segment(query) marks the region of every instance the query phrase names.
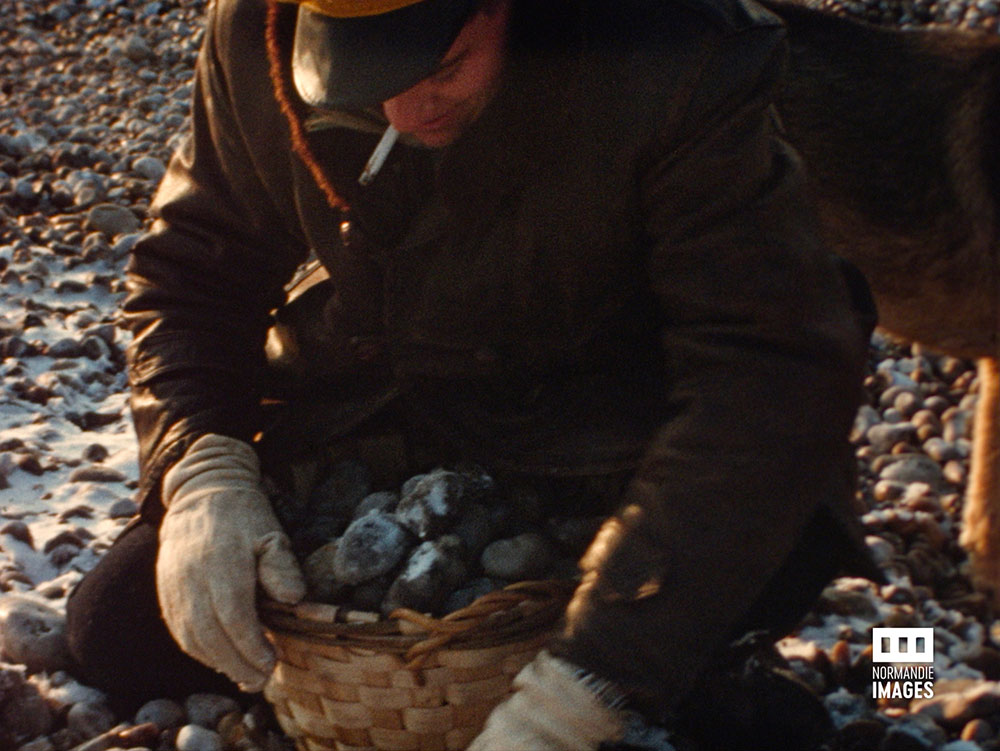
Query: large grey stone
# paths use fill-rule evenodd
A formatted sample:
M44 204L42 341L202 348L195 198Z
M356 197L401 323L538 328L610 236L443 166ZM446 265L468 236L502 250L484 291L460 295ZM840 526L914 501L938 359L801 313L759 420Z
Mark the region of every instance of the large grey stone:
M408 534L392 515L383 512L373 511L350 524L339 541L333 557L333 570L338 581L349 584L359 584L388 572L400 562L408 549Z
M397 608L407 608L425 613L436 613L441 609L448 595L465 577L466 571L460 557L461 544L455 537L447 536L438 540L423 542L413 550L402 572L391 585L383 604L383 613L388 614Z
M486 575L511 581L530 579L543 576L553 561L552 545L541 535L532 531L523 534L490 543L483 552L480 561Z
M928 484L933 490L940 490L944 480L941 468L932 458L919 454L902 455L900 459L891 463L882 470L879 477L882 480L888 480L905 483L921 482Z
M183 707L172 699L160 698L145 703L136 713L135 720L136 724L152 723L162 730L181 727L186 721L186 713Z
M130 209L116 204L105 203L94 206L88 213L86 223L87 228L102 232L106 235L113 237L117 235L136 232L141 225L139 219Z
M469 481L467 477L458 473L438 469L423 476L403 496L396 507L396 514L402 524L423 540L434 538L445 532L454 521L461 510Z
M185 708L189 724L213 730L217 727L219 720L228 713L239 710L239 704L231 697L210 693L198 693L189 695L185 701Z
M87 701L83 701L72 704L66 716L67 727L82 737L89 738L102 734L112 728L115 723L115 715L106 705Z
M144 156L137 159L132 166L133 171L145 178L153 182L159 182L163 177L166 171L166 167L162 161L154 157L148 156Z
M25 596L10 594L0 599L0 650L11 662L23 664L32 672L46 671L51 672L67 669L72 665L67 642L65 615L54 608Z

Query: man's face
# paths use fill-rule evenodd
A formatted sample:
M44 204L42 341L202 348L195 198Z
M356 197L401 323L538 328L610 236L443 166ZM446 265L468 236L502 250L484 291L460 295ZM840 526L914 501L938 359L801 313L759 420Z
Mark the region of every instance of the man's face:
M446 54L438 70L409 89L382 104L385 116L394 127L402 133L410 135L426 146L436 148L447 146L456 140L469 125L477 119L496 90L505 55L506 37L510 0L487 4L487 10L480 10L468 21Z

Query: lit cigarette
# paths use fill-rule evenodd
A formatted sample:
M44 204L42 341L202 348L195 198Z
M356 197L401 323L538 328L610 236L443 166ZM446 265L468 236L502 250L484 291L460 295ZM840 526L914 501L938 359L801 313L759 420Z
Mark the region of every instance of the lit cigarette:
M378 172L384 164L400 133L390 124L376 146L369 159L358 181L362 186L366 186L372 182Z

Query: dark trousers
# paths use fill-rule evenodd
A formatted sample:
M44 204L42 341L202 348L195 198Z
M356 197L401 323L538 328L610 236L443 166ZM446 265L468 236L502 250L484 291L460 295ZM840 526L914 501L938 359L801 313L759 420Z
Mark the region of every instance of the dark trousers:
M85 682L107 693L111 704L119 711L130 714L149 699L164 697L182 699L191 693L210 692L236 696L238 689L227 678L183 653L171 637L161 616L155 589L155 563L158 545L157 528L138 520L125 529L103 556L96 567L83 578L71 594L67 603L67 626L70 649L77 663L77 674Z

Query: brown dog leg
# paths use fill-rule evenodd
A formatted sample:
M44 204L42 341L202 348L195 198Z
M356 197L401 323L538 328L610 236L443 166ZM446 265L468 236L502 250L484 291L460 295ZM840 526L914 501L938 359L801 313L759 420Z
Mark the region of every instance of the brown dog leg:
M989 592L1000 602L1000 365L995 358L981 358L978 363L979 394L976 409L969 483L965 500L962 531L960 542L969 552L972 564L972 576L977 588Z

